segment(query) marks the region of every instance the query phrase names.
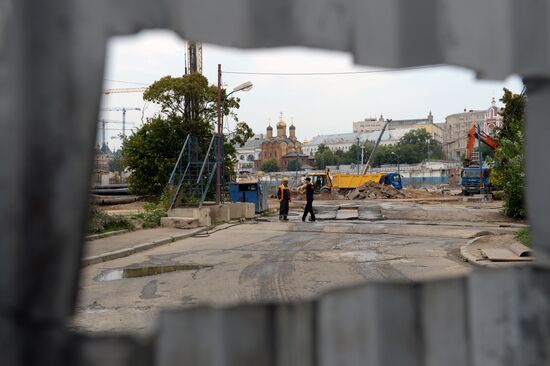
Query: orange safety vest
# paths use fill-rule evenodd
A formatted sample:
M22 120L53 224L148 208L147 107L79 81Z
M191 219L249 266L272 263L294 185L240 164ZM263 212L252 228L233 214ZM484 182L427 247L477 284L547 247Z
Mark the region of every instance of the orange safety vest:
M282 183L278 188L279 188L278 196L279 200L283 200L283 199L291 201L290 200L290 190L288 186L285 187Z

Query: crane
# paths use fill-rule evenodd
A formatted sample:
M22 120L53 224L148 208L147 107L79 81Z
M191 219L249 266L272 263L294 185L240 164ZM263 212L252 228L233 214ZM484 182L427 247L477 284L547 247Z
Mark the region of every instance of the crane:
M390 123L392 121L391 119L387 119L383 127L375 145L372 152L370 154L367 162L363 170L362 175L366 175L371 163L371 161L378 147L384 133L387 127Z
M132 88L124 88L104 89L101 94L107 95L111 94L130 93L142 93L148 89L145 87L136 87Z
M470 128L468 132L468 136L466 153L464 161L464 166L469 166L472 162L472 157L476 139L479 137L480 141L486 145L493 150L499 147L499 143L494 139L490 136L482 131L479 131L477 126L474 122Z
M113 107L109 108L104 108L100 110L103 111L122 111L123 116L122 121L122 133L124 139L126 135L126 133L125 135L126 129L126 112L129 111L141 111L141 108L135 107Z

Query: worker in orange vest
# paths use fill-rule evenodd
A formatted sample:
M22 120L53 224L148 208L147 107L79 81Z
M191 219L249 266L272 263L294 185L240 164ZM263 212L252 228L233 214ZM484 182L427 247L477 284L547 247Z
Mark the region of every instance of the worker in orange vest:
M283 178L282 184L278 188L277 196L280 202L280 206L279 219L284 221L288 221L289 204L291 200L290 193L290 189L288 185L288 178Z

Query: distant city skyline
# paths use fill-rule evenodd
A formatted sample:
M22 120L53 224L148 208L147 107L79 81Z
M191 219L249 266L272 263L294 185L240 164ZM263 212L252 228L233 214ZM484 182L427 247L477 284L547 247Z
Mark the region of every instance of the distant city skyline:
M504 81L476 80L472 71L450 66L439 66L432 68L378 73L327 75L256 75L224 74L223 81L228 89L248 80L254 84L252 91L236 94L241 100L241 107L237 112L240 119L248 123L256 133L264 133L269 121L274 125L282 112L287 123L294 122L299 140L311 138L320 134L352 132L352 122L382 115L387 118L398 119L425 118L429 112L433 113L435 123L443 123L447 115L471 109L489 109L492 97L501 98L503 86L519 94L523 87L520 79L513 76ZM131 37L118 37L109 41L104 88L115 88L144 86L166 75L181 76L185 69L185 42L173 33L164 31L147 31ZM203 49L204 74L212 85L217 83L217 64L222 63L222 70L229 71L292 73L361 72L377 69L354 65L350 54L301 48L288 48L253 50L233 49L204 44ZM153 115L158 109L143 102L140 94L113 94L104 96L101 107L139 107L146 110L142 113L145 118ZM107 132L107 140L111 148L119 148L120 140L112 138L120 133L118 124L112 124ZM141 125L142 112L127 113L127 120L137 127ZM99 119L121 120L120 112L102 112ZM230 120L227 125L232 128L236 122Z

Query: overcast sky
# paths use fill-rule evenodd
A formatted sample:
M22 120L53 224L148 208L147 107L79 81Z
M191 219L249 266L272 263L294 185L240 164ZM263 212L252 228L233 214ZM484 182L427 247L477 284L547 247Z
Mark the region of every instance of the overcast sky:
M484 81L476 80L473 72L461 68L444 66L426 69L350 75L278 76L224 74L223 81L229 89L245 81L250 81L255 85L251 91L239 94L241 107L238 113L240 119L246 122L258 133L264 133L269 121L276 123L282 111L286 122L294 121L299 140L320 134L352 132L352 122L369 117L377 117L383 114L385 118L400 119L425 118L431 110L436 123L445 121L447 115L469 109L485 109L489 107L492 97L500 98L503 86L519 93L523 87L520 79L513 76L504 81ZM105 88L119 88L144 86L166 75L181 76L185 69L185 42L173 33L165 31L147 31L135 36L114 38L109 43L106 63ZM260 50L243 50L219 47L205 44L203 48L204 74L212 84L217 84L217 64L222 63L222 69L227 71L300 73L305 72L339 72L379 70L353 64L352 56L346 53L298 48L284 48ZM144 109L143 117L152 116L156 110L155 106L144 104L140 94L111 94L103 97L102 107L138 107ZM116 137L120 132L122 112L101 112L101 118L114 122L107 125L107 139L110 147L118 148L120 143ZM128 128L139 127L142 119L142 112L128 111L126 120L133 123ZM229 121L229 127L234 126L234 121Z

